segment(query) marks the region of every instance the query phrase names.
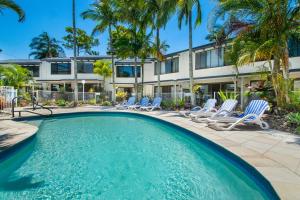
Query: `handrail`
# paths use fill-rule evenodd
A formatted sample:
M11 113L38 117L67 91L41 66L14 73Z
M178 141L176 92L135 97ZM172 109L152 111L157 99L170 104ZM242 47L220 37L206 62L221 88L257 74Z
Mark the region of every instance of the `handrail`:
M13 119L15 116L14 112L15 114L15 108L16 100L19 99L24 99L24 97L18 96L19 97L14 97L12 101L12 112L11 110Z
M53 111L51 109L38 104L35 97L32 95L31 94L32 105L32 109L33 111L37 109L45 109L49 111L51 116L52 114L53 116ZM15 108L16 100L19 99L24 99L24 97L20 96L16 97L14 97L12 101L12 116L14 119L15 115ZM29 111L22 111L24 112L28 112L40 115L43 115L41 114ZM20 110L19 112L21 112Z

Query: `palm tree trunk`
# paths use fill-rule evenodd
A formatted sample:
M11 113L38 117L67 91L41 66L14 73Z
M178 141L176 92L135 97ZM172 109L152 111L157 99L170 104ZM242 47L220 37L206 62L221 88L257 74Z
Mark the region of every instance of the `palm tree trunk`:
M159 57L160 45L160 30L158 27L156 30L156 41L157 45L156 43L157 47L156 46L157 50L156 51L157 55L157 65L158 69L157 76L157 96L160 97L161 95L160 77L161 73L161 62Z
M284 89L285 103L290 103L289 92L291 88L290 87L289 70L289 54L288 45L286 41L285 45L284 56L282 60L283 60L283 71L284 85Z
M189 13L188 19L189 29L189 80L190 78L189 86L191 97L191 104L194 105L195 105L195 97L193 91L193 86L194 82L193 77L193 60L192 43L192 14L190 10Z
M74 106L77 106L78 104L78 85L77 68L77 47L76 30L76 0L72 0L72 10L73 28L73 36L74 40L73 44L74 62Z
M142 73L141 88L141 96L144 97L144 61L142 61L141 67Z
M112 32L111 25L109 25L109 30L110 46L111 57L112 63L112 82L113 86L112 91L112 101L114 102L116 100L115 95L116 91L115 93L115 73L114 58L114 53L112 43Z
M134 61L134 65L135 79L135 84L134 88L135 88L136 99L138 100L138 85L137 70L137 57L136 55Z

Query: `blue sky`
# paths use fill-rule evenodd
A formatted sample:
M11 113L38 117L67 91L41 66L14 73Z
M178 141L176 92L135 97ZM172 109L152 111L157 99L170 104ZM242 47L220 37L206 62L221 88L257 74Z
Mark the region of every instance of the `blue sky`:
M0 59L8 59L27 58L30 51L29 45L32 38L38 35L44 31L48 32L51 36L57 38L59 41L65 34L65 27L72 24L71 12L72 0L15 0L26 12L26 21L22 23L18 23L16 14L8 10L4 11L0 18L1 29L0 34L0 48L4 51L0 53ZM161 37L162 39L167 41L170 46L168 53L185 49L188 47L188 34L187 27L182 27L182 31L178 29L177 20L177 16L175 15L169 22L165 30L162 30ZM207 27L208 16L215 4L213 0L202 0L203 24L195 29L193 33L194 40L193 45L195 46L207 43L205 39L208 32ZM94 0L77 0L77 26L85 30L90 34L94 24L92 21L82 19L79 15L82 12L87 9ZM100 45L94 49L99 51L101 55L105 55L108 35L105 33L97 36L100 40ZM67 56L71 56L73 52L69 51L66 51Z

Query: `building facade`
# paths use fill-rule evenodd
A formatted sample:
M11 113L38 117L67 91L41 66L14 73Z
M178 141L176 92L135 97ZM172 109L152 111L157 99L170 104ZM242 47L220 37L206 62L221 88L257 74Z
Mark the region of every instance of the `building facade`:
M265 78L260 74L269 70L269 65L265 62L261 62L236 68L226 57L226 47L220 47L216 48L213 43L193 48L193 66L194 82L201 85L201 90L205 95L213 97L219 90L241 93L242 94L250 88ZM35 89L50 91L58 91L63 90L68 92L72 92L74 88L74 64L71 58L50 58L39 60L6 60L0 61L1 65L12 64L17 64L23 66L31 71L35 81ZM175 99L188 97L190 95L189 86L189 56L188 49L166 55L166 60L161 65L161 71L160 75L161 85L161 94L166 98L171 98ZM110 56L89 56L78 58L78 73L79 93L83 90L81 81L85 80L84 92L101 92L103 87L107 91L112 91L112 78L108 79L104 84L102 77L93 73L93 63L97 60L110 60ZM147 59L143 65L138 60L138 79L139 89L138 94L143 91L144 96L155 96L158 91L157 83L158 77L158 69L157 64L154 59ZM116 59L115 64L115 84L117 91L124 91L131 95L136 95L134 88L135 79L134 64L133 60L129 59ZM295 42L290 45L290 76L294 81L294 90L300 89L300 44ZM244 95L240 95L242 99Z

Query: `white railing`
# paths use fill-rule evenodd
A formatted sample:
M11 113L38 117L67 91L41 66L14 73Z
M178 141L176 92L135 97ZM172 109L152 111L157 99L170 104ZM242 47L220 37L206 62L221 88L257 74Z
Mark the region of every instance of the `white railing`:
M0 112L7 111L7 110L12 108L12 102L13 98L17 97L17 90L12 87L6 86L1 86L0 89ZM17 102L16 103L17 105Z
M43 103L43 102L52 101L63 100L71 102L74 101L74 92L63 92L55 91L37 90L39 91L35 91L35 95L38 102ZM111 92L103 92L99 93L93 92L79 92L78 95L78 100L81 101L88 102L92 100L95 101L99 101L99 99L110 101L111 101Z

